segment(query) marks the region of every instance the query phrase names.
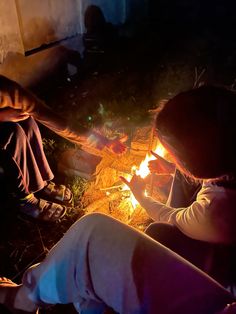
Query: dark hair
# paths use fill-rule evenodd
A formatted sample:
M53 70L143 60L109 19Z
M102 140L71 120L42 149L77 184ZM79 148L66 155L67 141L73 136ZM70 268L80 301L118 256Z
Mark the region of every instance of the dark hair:
M157 135L165 148L167 149L174 159L177 166L185 173L195 178L206 179L212 179L219 178L223 176L236 176L236 162L234 154L234 147L236 136L236 97L235 93L224 88L212 86L201 86L201 87L184 92L167 101L156 117L156 127Z

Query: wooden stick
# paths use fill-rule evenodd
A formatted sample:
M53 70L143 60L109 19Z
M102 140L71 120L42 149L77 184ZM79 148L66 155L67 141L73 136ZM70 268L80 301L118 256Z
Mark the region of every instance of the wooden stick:
M126 191L127 190L123 191L118 191L105 196L95 201L89 205L84 209L86 212L91 213L98 209L102 207L108 202L112 201L117 200L120 198L121 198L127 194L127 192L130 193L130 191Z
M149 154L151 154L151 150L153 149L153 145L154 133L154 125L153 125L150 136L149 149ZM150 176L150 184L149 195L152 196L153 192L154 176L152 173Z

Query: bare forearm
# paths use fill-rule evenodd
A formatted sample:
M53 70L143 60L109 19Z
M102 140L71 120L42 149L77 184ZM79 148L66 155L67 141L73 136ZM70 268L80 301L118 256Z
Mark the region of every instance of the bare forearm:
M18 84L18 83L3 76L0 76L0 121L9 121L8 114L10 108L26 114L31 115L34 119L38 121L53 131L61 136L66 138L71 141L78 143L86 143L87 138L89 135L89 130L80 125L74 126L68 126L66 119L57 114L40 99L29 91Z
M9 79L3 76L0 76L0 109L5 109L20 110L20 119L27 118L27 116L31 116L54 132L72 142L86 147L94 147L99 150L103 149L106 146L116 153L121 153L125 151L125 147L121 142L114 140L110 140L93 130L90 130L80 124L74 125L67 123L67 120L63 117L57 114L40 99L28 90L22 87L16 82ZM15 122L17 121L9 120Z

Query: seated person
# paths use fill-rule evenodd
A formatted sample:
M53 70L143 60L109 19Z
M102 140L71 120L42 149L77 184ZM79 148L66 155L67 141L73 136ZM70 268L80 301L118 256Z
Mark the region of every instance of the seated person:
M102 313L108 307L121 314L152 314L156 313L167 314L205 314L236 313L235 304L227 305L235 300L231 294L215 281L200 270L184 259L148 236L110 217L100 214L92 214L84 217L75 223L53 249L49 253L43 262L27 269L23 277L22 284L18 285L5 278L1 278L0 289L0 302L12 311L19 310L35 313L38 307L43 307L49 304L65 303L73 303L76 309L81 313ZM225 213L219 201L224 194L223 200L227 205L227 215L222 215L222 222L234 209L231 203L235 197L235 193L215 184L215 178L224 178L228 170L234 171L228 164L224 168L225 162L216 156L216 161L210 162L220 144L217 139L212 141L211 154L205 159L200 152L199 162L194 168L189 155L184 153L192 139L188 142L181 138L182 133L175 133L172 127L172 123L168 124L168 105L157 117L157 132L163 143L171 151L175 153L176 159L176 165L185 165L193 176L209 180L203 184L201 194L198 194L196 203L192 207L175 209L143 196L144 188L138 177L134 176L131 182L127 182L136 197L153 216L177 226L185 235L202 240L224 243L232 243L235 235L232 231L234 222L219 227L220 219L208 219L214 217L214 211ZM165 141L173 131L173 139L177 136L177 143L181 143L179 151L174 140L169 147ZM210 117L206 115L207 123L200 125L205 127L208 140L213 139L214 131L206 129ZM176 119L182 125L181 115ZM192 116L188 114L190 125ZM198 136L195 142L200 145ZM203 216L209 209L209 215ZM230 151L231 145L225 148ZM177 113L184 113L180 109Z
M51 304L62 304L73 303L77 311L84 314L103 313L108 308L120 314L213 314L236 314L236 304L230 304L235 301L233 296L215 281L200 270L173 252L144 234L108 216L101 214L91 214L83 217L72 226L42 262L26 270L22 280L22 284L18 285L5 278L1 278L0 285L0 302L13 312L17 310L25 311L19 313L36 313L38 307L43 308Z
M82 127L73 128L69 126L65 120L54 112L35 96L27 90L23 88L17 83L5 77L0 76L0 164L1 174L4 178L4 186L6 193L14 202L21 212L38 219L46 221L55 221L63 217L66 212L66 206L70 205L72 200L72 194L70 190L64 186L60 185L56 185L52 182L53 174L50 168L43 150L41 135L36 120L63 137L77 144L84 146L92 146L102 150L105 146L109 148L115 153L120 153L125 150L125 146L118 140L110 140L92 130L90 131ZM41 198L36 197L35 193L40 191Z
M232 92L223 88L210 86L203 86L196 89L181 93L166 103L157 115L155 123L157 137L172 158L177 168L169 198L166 205L144 194L145 184L140 177L134 176L130 182L123 180L130 188L137 200L155 222L146 230L147 234L167 246L219 280L223 283L228 274L223 272L230 270L231 265L222 269L221 265L215 270L210 266L214 253L219 250L218 257L223 253L222 260L230 263L231 247L235 248L236 238L235 228L236 214L235 206L236 198L236 169L234 143L236 132L236 95Z

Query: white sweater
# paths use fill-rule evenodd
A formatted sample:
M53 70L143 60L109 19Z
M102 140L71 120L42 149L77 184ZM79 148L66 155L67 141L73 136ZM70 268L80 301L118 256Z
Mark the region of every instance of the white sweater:
M140 204L145 209L152 219L158 222L166 222L176 226L179 229L188 236L195 239L209 242L222 243L236 243L236 189L229 189L212 184L208 182L204 182L201 189L197 195L196 201L193 202L189 207L181 208L175 208L167 206L149 197L143 197L139 199Z

